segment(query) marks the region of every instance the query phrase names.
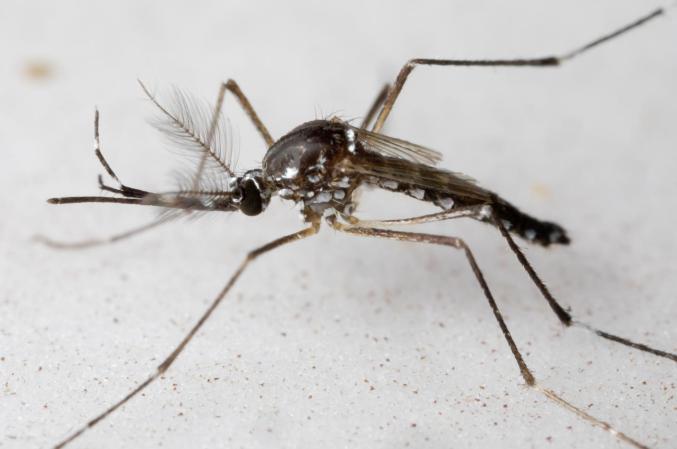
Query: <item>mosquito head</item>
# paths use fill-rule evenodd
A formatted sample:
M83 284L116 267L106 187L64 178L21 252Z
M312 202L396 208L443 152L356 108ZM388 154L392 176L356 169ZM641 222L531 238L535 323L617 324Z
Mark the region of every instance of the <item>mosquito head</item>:
M246 215L253 216L260 214L269 204L271 194L264 184L261 169L249 170L242 176L238 177L233 180L232 190L233 195L230 201Z

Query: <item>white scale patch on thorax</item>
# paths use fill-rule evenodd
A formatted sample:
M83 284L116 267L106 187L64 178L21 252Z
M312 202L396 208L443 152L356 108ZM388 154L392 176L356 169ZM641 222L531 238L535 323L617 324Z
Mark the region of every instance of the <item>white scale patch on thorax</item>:
M349 152L354 154L356 152L355 137L356 137L355 132L352 128L347 128L345 132L345 136L348 143L347 148Z

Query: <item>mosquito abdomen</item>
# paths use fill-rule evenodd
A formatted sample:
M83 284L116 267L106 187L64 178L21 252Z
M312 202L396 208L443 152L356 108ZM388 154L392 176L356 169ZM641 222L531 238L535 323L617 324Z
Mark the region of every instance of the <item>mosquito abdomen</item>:
M520 211L514 206L506 201L499 198L492 206L495 214L501 221L505 228L509 231L531 242L546 246L553 244L569 244L570 240L565 229L559 225L553 222L539 220L527 214Z

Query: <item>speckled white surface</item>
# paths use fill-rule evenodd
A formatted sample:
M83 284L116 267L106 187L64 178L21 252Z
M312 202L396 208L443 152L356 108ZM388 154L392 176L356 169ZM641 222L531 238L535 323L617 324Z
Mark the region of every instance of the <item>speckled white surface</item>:
M145 119L154 114L135 83L138 76L160 91L174 84L210 100L222 79L236 78L276 137L306 120L336 112L347 118L361 116L378 90L409 57L513 57L565 51L650 10L654 3L608 0L601 2L372 2L297 3L203 2L194 7L175 2L3 2L0 18L0 155L0 448L48 448L142 381L184 335L248 249L300 227L294 208L276 200L262 218L216 216L170 226L115 246L79 252L54 252L30 241L36 232L67 240L105 235L151 219L152 211L101 205L50 207L43 200L52 195L96 193L97 164L91 150L93 105L101 108L104 151L126 183L148 189L167 187L168 173L177 161ZM72 446L83 448L276 448L528 448L606 448L627 447L524 387L514 362L462 255L442 249L347 237L325 229L318 237L286 248L256 262L165 377ZM443 151L445 167L468 173L530 213L560 222L571 231L573 246L549 250L529 248L527 254L559 299L578 317L605 329L673 352L677 351L677 239L675 235L677 184L677 10L664 18L557 70L417 70L396 107L386 132ZM495 231L474 222L431 225L427 229L465 237L474 249L530 366L542 383L653 448L677 447L676 364L620 347L579 330L563 331ZM231 98L225 106L238 134L241 168L256 164L266 150ZM413 200L372 193L364 196L363 214L394 216L427 210ZM39 80L26 73L34 65L46 65L51 72Z

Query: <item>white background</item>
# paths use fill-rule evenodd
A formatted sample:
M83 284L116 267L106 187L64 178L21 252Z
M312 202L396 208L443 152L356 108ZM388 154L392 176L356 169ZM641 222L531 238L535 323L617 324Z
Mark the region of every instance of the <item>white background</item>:
M304 121L333 114L348 118L362 116L378 91L409 57L494 57L543 56L568 50L648 12L656 2L608 1L338 2L146 2L4 1L0 16L0 348L0 448L48 448L128 392L174 348L249 249L300 227L295 208L276 199L261 218L217 215L171 225L109 247L77 252L53 251L30 241L36 233L69 241L109 234L151 220L153 211L116 205L48 206L44 200L50 196L97 193L96 174L101 172L91 150L93 106L101 108L103 146L110 162L126 184L154 190L170 187L168 173L180 162L145 120L156 113L136 85L137 76L162 93L175 85L211 101L221 80L236 78L275 137ZM318 237L286 247L256 262L164 378L86 435L73 447L420 448L628 447L527 389L463 256L444 249L343 236L325 229ZM673 352L677 351L677 245L674 210L677 193L677 9L666 16L559 69L417 69L396 106L385 132L443 151L445 167L468 173L533 215L561 222L570 232L574 244L547 250L529 247L526 252L555 295L580 318L609 331ZM464 236L476 253L525 357L542 384L653 448L677 447L676 364L607 342L581 330L563 330L494 229L470 221L428 226L428 230ZM225 107L236 131L241 169L259 162L266 149L231 97ZM364 216L398 216L429 210L410 199L368 192L360 210ZM29 75L34 65L47 66L47 76Z

